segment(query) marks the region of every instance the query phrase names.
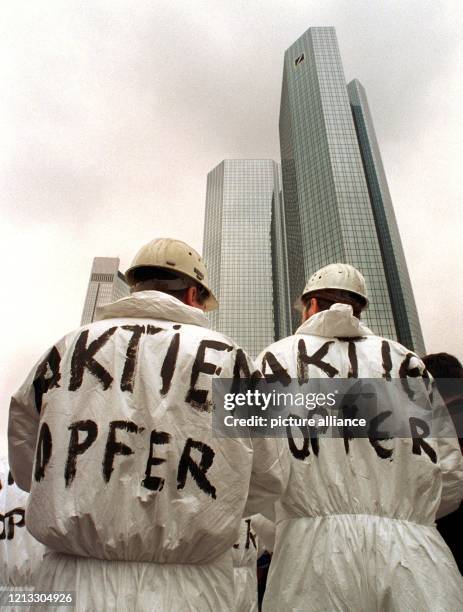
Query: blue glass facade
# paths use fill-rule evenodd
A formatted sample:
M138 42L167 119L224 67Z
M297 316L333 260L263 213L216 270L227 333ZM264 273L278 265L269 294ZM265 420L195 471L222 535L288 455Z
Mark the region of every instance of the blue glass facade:
M387 181L365 91L359 81L354 78L347 87L367 182L380 248L382 253L398 340L403 344L421 354L425 354L425 347L407 266Z
M391 292L391 281L386 272L388 261L383 252L387 242L380 237L381 227L371 197L365 169L365 159L361 153L334 28L310 28L285 53L280 113L280 132L285 218L287 241L290 298L293 303L301 293L306 279L318 268L337 261L350 263L363 272L367 282L371 304L362 318L378 334L389 338L402 340L407 346L420 350L424 348L416 333L414 339L401 334L395 311L404 307L397 302L397 293ZM405 317L416 311L410 286L403 294L405 302L411 304ZM405 260L397 249L391 257L400 258L399 268L406 271ZM293 328L299 323L299 314L293 312ZM412 326L419 330L417 314ZM385 216L390 222L392 215L388 212ZM397 278L403 280L406 276L398 274Z
M224 160L208 174L203 249L203 256L209 272L211 286L219 302L220 308L210 314L211 326L236 340L250 355L255 356L280 334L286 335L288 328L288 302L285 296L283 279L286 275L286 254L282 241L284 237L284 221L282 213L277 164L271 160ZM276 279L281 279L281 284L277 283Z

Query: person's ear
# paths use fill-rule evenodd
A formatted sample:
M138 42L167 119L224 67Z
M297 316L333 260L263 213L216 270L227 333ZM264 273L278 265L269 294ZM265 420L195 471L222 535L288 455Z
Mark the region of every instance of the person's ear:
M320 312L317 301L315 297L311 297L313 298L310 298L310 303L306 306L305 306L303 311L302 318L303 322L305 321L315 314L319 312Z
M308 308L305 304L303 307L303 309L301 315L301 324L305 322L308 318Z
M310 303L310 307L311 315L316 314L321 311L320 310L317 300L315 297L312 297Z
M186 290L186 294L185 303L190 306L200 309L204 311L205 310L204 305L200 304L198 300L199 294L197 286L191 286Z

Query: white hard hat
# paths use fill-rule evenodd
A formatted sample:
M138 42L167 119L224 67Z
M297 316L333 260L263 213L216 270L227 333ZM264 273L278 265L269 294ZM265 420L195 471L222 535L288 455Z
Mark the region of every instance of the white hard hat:
M128 283L132 286L134 283L134 271L140 268L151 267L159 268L174 272L178 272L180 276L185 276L192 279L204 288L209 293L204 303L205 310L209 311L218 308L218 303L209 286L207 270L201 257L194 249L184 242L179 240L167 238L159 238L152 241L145 245L138 251L125 275ZM178 288L182 288L179 284Z
M324 290L335 289L349 292L363 299L367 306L368 300L365 280L363 276L357 269L350 265L345 263L334 263L326 266L320 269L311 276L306 285L303 292L302 297L308 296L313 293Z

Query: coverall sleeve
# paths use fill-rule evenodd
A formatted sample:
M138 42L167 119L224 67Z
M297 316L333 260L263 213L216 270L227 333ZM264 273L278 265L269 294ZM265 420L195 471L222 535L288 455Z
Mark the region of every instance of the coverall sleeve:
M432 435L437 442L438 458L441 474L442 487L440 504L436 518L440 518L458 509L463 497L463 459L459 442L453 421L443 399L439 392L432 376L426 372L425 364L416 356L420 374L429 376L431 387L430 399L432 410Z
M287 445L284 445L284 440L276 438L256 438L252 439L253 447L253 462L248 497L245 508L245 516L260 513L266 515L273 510L273 504L283 494L288 482L290 465L287 450Z
M40 416L35 403L33 383L35 373L34 369L11 399L9 412L8 435L9 461L13 477L18 486L25 491L30 491L35 449Z
M463 499L463 458L459 442L453 421L444 402L438 392L435 390L434 409L434 419L437 423L438 429L438 434L437 438L439 463L441 469L442 485L441 500L436 518L439 518L457 510Z
M16 484L25 491L29 492L31 487L32 475L43 395L53 386L59 386L59 369L60 353L63 349L64 338L44 354L31 371L24 382L11 399L9 412L8 433L9 462L11 471Z
M436 518L439 518L457 510L463 499L463 467L461 450L457 438L439 438L439 451L442 474L442 489L440 506Z
M253 450L253 463L248 497L245 509L245 515L257 514L261 513L265 515L273 513L273 504L283 493L288 483L290 467L290 461L285 440L274 438L252 438ZM258 363L262 361L257 360L253 370L259 371Z
M273 554L275 541L275 523L262 515L260 514L251 517L253 527L259 538L259 544L261 544L264 550L260 551L261 555L265 550Z

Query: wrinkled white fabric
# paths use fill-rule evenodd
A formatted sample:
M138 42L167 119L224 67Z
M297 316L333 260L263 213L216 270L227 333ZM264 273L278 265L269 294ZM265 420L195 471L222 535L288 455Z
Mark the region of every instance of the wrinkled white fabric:
M0 527L0 585L11 587L35 586L36 582L36 575L45 550L44 546L32 537L25 527L25 508L28 495L17 487L12 478L6 458L0 458L0 512L2 520Z
M256 534L253 527L253 523L254 517L243 519L241 522L238 541L233 545L232 553L234 573L235 595L235 612L257 612L258 607L257 594L257 561L258 543Z
M35 537L61 556L52 556L43 565L53 587L78 591L78 609L115 609L105 605L105 591L110 590L113 604L125 610L148 609L152 597L154 610L228 610L233 606L234 596L231 549L237 538L241 515L258 511L281 493L285 479L275 441L253 443L249 438L235 439L215 438L211 428L212 412L211 388L214 375L229 378L253 367L251 361L231 339L208 329L206 315L163 293L146 290L99 309L100 320L68 334L46 353L11 401L9 428L9 449L12 472L19 486L31 492L27 510L27 527ZM171 607L174 592L180 607ZM99 588L88 592L97 581Z
M276 505L276 541L264 601L264 612L294 610L307 612L344 611L367 612L455 611L463 609L463 583L450 552L433 524L437 514L452 511L463 497L463 464L455 433L450 424L449 437L426 440L436 453L435 464L426 453L412 453L412 439L404 438L381 441L381 446L393 452L390 457L381 458L368 439L350 439L348 453L342 439L320 438L318 456L312 448L310 454L301 460L291 455L291 470L287 489ZM420 359L398 343L376 336L353 316L351 306L335 304L330 310L316 314L303 324L294 335L271 345L258 357L257 364L269 373L268 354L273 356L292 378L296 378L298 343L303 342L308 355L312 355L322 347L327 351L322 360L336 367L338 377L381 378L385 375L385 353L390 355L390 376L397 379L402 365L402 376L422 374L426 368ZM309 364L308 377L329 377L322 368ZM357 356L356 373L349 355L349 343ZM408 409L404 394L403 410Z
M147 562L101 560L79 557L52 552L46 555L41 573L39 578L42 590L50 591L63 590L74 590L78 596L76 609L80 612L110 611L163 612L188 612L233 610L234 601L233 586L233 574L231 552L220 556L209 564L167 564ZM68 612L71 608L63 606L51 608L62 612Z
M274 521L267 518L260 514L252 516L252 524L258 538L259 547L258 548L258 557L266 551L269 553L273 553L275 542L275 529L276 529Z

